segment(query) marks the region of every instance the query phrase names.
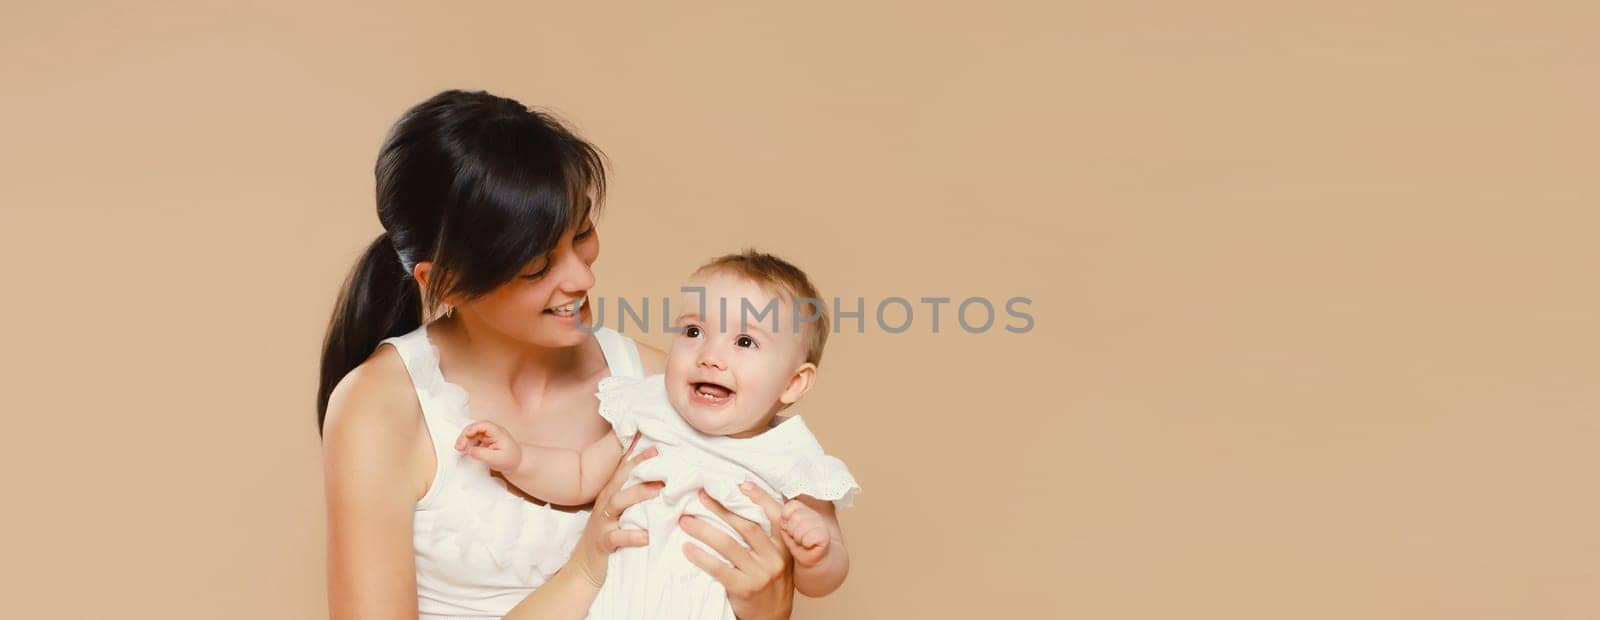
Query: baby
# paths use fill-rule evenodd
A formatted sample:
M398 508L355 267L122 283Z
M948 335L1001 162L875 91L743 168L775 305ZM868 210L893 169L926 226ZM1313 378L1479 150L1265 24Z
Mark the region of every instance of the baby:
M520 444L501 426L479 421L465 427L455 445L531 496L566 505L592 502L617 465L625 447L639 434L638 451L655 445L659 454L634 468L625 486L651 481L665 481L659 496L631 506L619 517L623 526L648 530L649 546L622 549L611 556L608 577L590 612L590 618L734 618L723 586L687 559L683 544L690 543L719 558L714 550L679 530L678 517L690 513L731 533L735 531L701 504L697 492L702 488L731 511L772 530L763 511L738 489L746 480L771 495L784 497L781 535L795 561L794 585L800 593L817 598L833 591L844 581L849 562L834 507L848 507L860 489L843 463L825 453L799 416L777 416L812 388L829 328L827 314L817 294L804 272L777 257L749 251L717 258L695 271L687 288L685 312L677 318L665 374L641 378L607 377L598 384L599 412L616 431L580 451Z

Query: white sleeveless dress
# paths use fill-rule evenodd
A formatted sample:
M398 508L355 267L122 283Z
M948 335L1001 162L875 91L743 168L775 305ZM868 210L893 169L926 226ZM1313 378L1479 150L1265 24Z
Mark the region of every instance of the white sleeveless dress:
M491 476L486 466L454 450L454 443L462 428L471 422L465 390L445 380L440 370L438 352L428 338L426 324L409 333L382 341L397 348L412 380L434 448L437 466L431 486L416 506L413 523L418 603L421 619L464 618L499 618L554 575L568 560L587 522L589 511L566 512L525 500L513 494L500 478ZM603 326L594 332L613 378L637 378L643 374L635 341Z
M668 403L663 374L644 377L612 376L599 382L600 415L612 423L617 438L625 447L638 433L640 450L655 445L659 454L634 468L625 487L647 481L666 481L659 496L628 507L620 517L622 527L648 530L649 546L618 549L609 559L608 575L588 617L605 620L657 618L731 620L735 617L723 585L688 560L682 549L685 542L693 543L717 558L721 555L677 527L679 515L688 514L702 518L745 542L729 526L703 506L697 495L701 487L733 512L771 529L763 510L738 490L738 483L748 480L772 496L790 500L802 494L833 503L839 508L849 507L861 489L841 460L827 455L799 416L775 419L776 425L754 438L707 436L689 426Z

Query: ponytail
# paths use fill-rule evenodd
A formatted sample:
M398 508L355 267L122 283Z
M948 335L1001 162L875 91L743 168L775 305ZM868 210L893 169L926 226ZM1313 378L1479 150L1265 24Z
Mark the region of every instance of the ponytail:
M420 326L422 310L419 290L406 271L389 234L384 232L370 244L343 285L324 341L317 404L317 422L320 433L326 416L329 397L334 388L346 375L370 356L383 339L405 334Z
M344 284L325 337L317 399L317 422L321 431L332 391L345 376L372 355L381 340L415 331L437 306L422 300L475 299L514 279L530 262L552 250L570 226L589 219L602 202L606 185L603 155L549 115L531 110L514 100L485 92L444 91L407 110L391 128L380 149L374 171L377 217L386 232L369 245ZM423 261L431 263L430 290L424 293L409 272Z

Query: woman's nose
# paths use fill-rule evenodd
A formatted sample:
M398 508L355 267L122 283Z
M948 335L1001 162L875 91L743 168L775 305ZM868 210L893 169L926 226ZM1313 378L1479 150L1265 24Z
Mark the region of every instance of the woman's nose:
M558 285L561 290L573 293L587 291L595 285L595 278L591 266L576 253L571 251L562 253L560 260L560 267Z

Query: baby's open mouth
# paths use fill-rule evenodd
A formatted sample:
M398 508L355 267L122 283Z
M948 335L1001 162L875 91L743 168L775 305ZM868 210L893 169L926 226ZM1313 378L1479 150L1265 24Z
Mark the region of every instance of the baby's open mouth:
M719 384L708 382L697 382L691 384L693 399L698 403L714 407L724 405L731 397L734 391Z

